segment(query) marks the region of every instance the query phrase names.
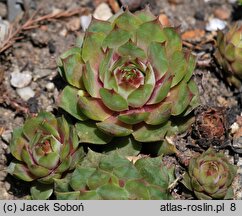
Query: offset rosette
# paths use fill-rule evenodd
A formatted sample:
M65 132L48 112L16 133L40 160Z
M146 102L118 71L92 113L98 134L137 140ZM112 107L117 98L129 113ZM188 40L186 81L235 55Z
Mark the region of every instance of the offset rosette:
M207 199L205 200L214 199L231 199L233 196L233 190L231 185L236 174L237 169L235 165L230 164L228 160L223 153L217 153L210 148L205 152L198 157L194 158L190 161L188 173L184 176L184 180L183 182L185 186L189 189L194 192L198 199Z
M180 37L175 28L162 26L154 15L147 9L133 14L127 10L114 16L108 21L101 21L93 18L81 45L68 51L61 56L58 62L61 76L70 84L63 90L59 106L84 123L77 124L80 134L81 141L89 143L104 144L108 142L114 137L124 137L132 134L135 140L142 142L161 141L167 133L178 132L185 124L185 120L178 121L189 114L199 103L197 86L191 78L195 65L195 57L189 53L183 51ZM94 142L93 137L97 137Z
M222 31L218 31L217 42L217 49L215 53L215 56L217 61L221 66L225 72L225 76L230 84L235 86L237 88L241 88L242 82L241 84L242 76L242 63L241 65L242 59L242 26L235 23L225 35Z
M83 147L78 147L79 143L74 127L70 127L63 117L55 118L52 114L45 112L41 112L37 117L29 118L22 127L14 130L10 148L12 155L16 158L10 164L8 169L10 174L18 178L28 182L35 180L37 180L42 183L49 184L53 183L53 179L57 179L61 178L63 173L69 170L74 169L76 165L84 155Z

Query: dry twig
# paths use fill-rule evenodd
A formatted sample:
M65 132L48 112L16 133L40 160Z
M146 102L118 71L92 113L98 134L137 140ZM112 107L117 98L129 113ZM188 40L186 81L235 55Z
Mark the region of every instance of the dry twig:
M12 46L15 42L23 37L19 35L25 31L32 29L37 28L42 24L39 24L43 21L48 21L55 20L57 19L70 17L84 12L87 9L83 8L76 8L76 9L64 11L61 11L57 13L53 13L49 14L39 17L35 18L39 11L38 9L24 24L20 25L19 23L16 24L12 24L9 30L9 32L6 38L0 46L0 54L2 53Z

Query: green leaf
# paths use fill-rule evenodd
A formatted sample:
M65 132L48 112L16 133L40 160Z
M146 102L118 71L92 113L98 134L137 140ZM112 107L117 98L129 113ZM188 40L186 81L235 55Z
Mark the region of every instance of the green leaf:
M177 153L177 151L176 146L172 143L168 142L168 140L166 139L162 141L160 141L160 147L157 153L159 155L167 155Z
M132 111L124 114L120 114L118 117L119 120L127 124L131 124L131 125L139 123L145 121L148 117L150 113L148 112L143 111L139 112L134 112L136 111L132 112Z
M63 140L62 139L62 143L66 143L64 142L69 141L69 137L73 135L71 133L70 135L70 130L69 125L67 121L64 117L65 116L60 116L62 117L57 118L58 131L59 135ZM54 152L58 152L60 151L60 147L62 144L61 145L60 141L53 137L52 139L51 137L51 147Z
M84 159L80 165L80 166L85 168L89 167L94 168L98 167L100 162L104 156L104 154L99 153L95 152L90 149L88 149L88 151L87 155Z
M86 121L88 122L77 123L76 126L77 132L81 143L101 144L105 144L111 141L112 137L101 131L96 127L95 122L91 121Z
M73 192L55 192L55 193L57 200L79 200L80 198L80 191L75 191Z
M103 103L100 99L96 99L91 97L82 96L80 93L78 104L79 104L79 108L81 111L83 113L90 119L98 121L103 121L108 118L112 115L113 111L109 110Z
M171 194L169 193L168 192L168 191L159 187L155 185L150 185L148 188L150 195L151 198L149 199L156 200L171 200L173 198Z
M108 34L112 29L112 26L110 22L106 21L99 20L94 17L92 17L92 20L87 30L87 32L100 33Z
M55 152L51 152L39 158L39 160L37 162L39 165L44 167L48 169L52 169L56 167L59 161L59 154Z
M10 149L11 153L16 159L21 160L21 153L24 146L28 146L28 142L22 137L23 133L23 127L20 127L13 130L12 138L10 144Z
M119 136L117 137L127 136L131 134L133 132L132 127L131 125L128 125L120 121L114 117L110 117L110 118L102 122L96 123L96 124L99 129L112 136Z
M70 181L71 175L67 175L65 178L59 179L54 179L54 191L57 192L68 192L70 189L69 183Z
M53 172L49 174L44 177L37 179L38 182L42 184L52 184L54 183L54 179L60 179L62 177L60 173L57 173Z
M83 88L82 79L82 68L83 64L81 56L81 49L76 47L69 50L60 56L59 62L60 72L64 79L66 79L69 84L78 88Z
M110 155L105 155L100 162L99 166L100 168L101 169L111 173L120 167L127 167L129 166L131 162L122 156L116 151L109 154Z
M80 192L80 196L79 199L82 200L101 200L101 197L98 195L96 191L86 191L84 192Z
M165 166L162 161L162 157L151 158L147 157L148 158L142 158L138 160L135 164L135 166L143 177L146 180L151 184L158 185L162 188L166 190L170 184L174 179L174 169L168 170ZM171 172L171 174L168 173Z
M133 133L134 139L140 142L153 142L163 140L167 132L170 128L170 124L171 124L169 121L164 124L158 125L152 126L154 125L149 125L143 124L142 126L138 126L138 127L134 129L136 131Z
M149 200L150 198L149 190L148 189L144 182L137 180L131 180L127 181L127 182L125 186L126 191L127 190L130 195L129 194L129 199L136 200Z
M73 154L72 152L71 159L70 169L69 167L70 171L71 170L75 168L77 164L78 164L82 161L85 156L85 154L83 146L80 146Z
M146 85L141 85L138 89L134 90L128 97L128 105L132 107L137 108L141 107L146 104L146 103L149 99L151 95L154 88L154 86L150 84L144 84Z
M33 185L30 190L31 196L32 199L35 200L47 200L52 195L53 191L53 186L52 184L48 185L46 184L39 184L37 183Z
M95 98L99 98L99 90L101 86L100 82L99 81L98 71L93 68L89 61L87 61L84 67L83 74L83 82L86 90L91 96Z
M159 125L168 121L171 115L172 104L169 102L167 102L162 103L152 107L150 107L150 114L146 120L145 121L147 124L152 125Z
M137 154L141 151L142 145L141 143L134 140L132 136L131 138L130 136L128 137L119 137L113 138L113 140L108 144L107 144L102 148L104 152L108 153L112 153L115 149L117 151L119 155L126 156L128 156L139 155Z
M121 55L123 57L129 57L131 59L144 59L146 58L146 54L145 53L142 49L138 47L133 43L130 41L125 44L119 47L118 50L119 55Z
M189 89L187 85L188 84L183 81L176 86L171 89L170 93L171 94L167 97L166 102L170 102L173 103L172 107L171 114L176 116L182 114L189 105L191 100L193 96L192 92Z
M127 191L124 189L112 184L106 184L97 189L97 193L103 198L101 199L108 200L127 200L129 195Z
M106 88L101 88L100 91L100 95L102 100L105 105L106 106L110 109L114 111L123 111L128 109L128 104L127 102L123 97L112 90L104 89Z
M116 26L121 29L125 30L129 32L132 32L136 30L134 29L137 29L141 23L141 22L136 16L131 13L129 13L131 12L127 10L117 18L114 23L115 23Z
M94 173L96 169L88 167L88 168L78 166L73 173L70 180L70 186L76 191L78 191L85 190L85 189L87 182L88 178Z
M198 87L194 80L191 79L188 83L188 87L190 91L193 95L192 100L191 100L188 108L184 114L182 115L185 116L191 113L192 111L193 110L201 104L200 95Z
M96 33L93 33L87 32L84 39L82 50L82 58L85 62L89 61L91 64L92 65L98 62L102 59L103 54L101 48L103 41L106 36L105 34L100 32Z
M165 33L166 43L166 49L168 56L171 56L174 52L183 50L182 49L182 41L180 36L177 32L173 27L166 27L163 29L164 35Z
M168 70L168 60L166 56L165 48L165 44L161 43L153 42L152 41L149 47L149 58L154 69L156 76L156 80L159 80Z
M187 65L184 55L181 51L174 51L174 52L170 58L169 69L174 75L171 86L172 87L176 86L184 77L186 75L186 71Z
M140 44L142 47L145 46L144 48L148 46L149 44L149 43L153 42L153 41L162 43L163 42L166 40L166 36L165 35L162 27L159 21L156 18L156 20L148 22L146 22L139 26L136 33L137 35L138 46Z
M110 73L109 70L113 55L113 49L107 49L104 55L104 57L99 66L99 78L103 83L105 79L105 74L108 73Z
M77 93L78 95L78 90L69 86L66 86L62 92L60 96L60 98L59 107L63 109L71 115L77 119L82 121L87 119L87 118L80 110L78 104L78 98Z
M152 13L150 10L149 6L145 7L145 9L137 11L134 13L137 18L140 19L141 22L144 23L155 20L156 18Z
M8 173L9 173L14 176L18 178L27 182L30 182L36 179L37 177L33 174L32 174L26 165L20 162L16 161L12 161L8 167Z
M196 57L190 53L189 52L186 56L187 62L186 74L184 78L184 79L187 83L191 78L195 68L196 64Z
M61 162L57 168L56 171L58 173L63 173L69 169L71 164L72 158L72 156L69 156L67 157L63 160Z
M32 164L33 165L28 165L28 167L30 171L33 175L35 175L39 177L44 177L50 174L50 170L44 167L42 167L38 165Z
M105 48L107 47L111 48L115 48L120 46L126 43L131 37L132 36L129 32L125 30L119 29L116 26L108 35L105 39L102 46Z
M87 181L87 185L90 190L95 190L108 183L111 178L111 174L108 173L104 171L100 170L97 169L97 170L93 172L91 176L89 177Z

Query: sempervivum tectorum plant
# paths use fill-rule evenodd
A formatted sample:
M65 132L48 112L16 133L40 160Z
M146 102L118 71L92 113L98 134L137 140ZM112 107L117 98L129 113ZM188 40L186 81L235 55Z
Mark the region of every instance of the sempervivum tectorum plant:
M76 125L82 133L81 138L82 142L93 143L90 137L99 136L95 143L104 144L110 141L112 137L120 137L132 134L135 140L142 142L160 141L169 132L177 132L180 127L186 125L184 120L178 123L177 119L187 116L199 103L197 86L191 78L195 65L195 57L188 52L183 51L181 39L175 28L162 26L157 18L147 9L143 11L139 11L133 14L127 10L114 16L107 21L103 21L93 18L91 23L85 34L82 45L72 49L62 55L59 60L60 72L69 85L64 89L60 99L60 107L84 123Z
M36 117L27 119L23 126L14 130L12 139L10 145L11 154L16 158L9 164L8 170L10 174L22 180L29 182L36 180L40 183L47 184L52 184L54 179L61 178L63 173L69 170L74 169L76 165L84 156L84 152L82 147L78 147L79 143L77 135L73 126L69 126L66 120L62 117L56 119L51 113L43 112ZM50 192L52 187L50 186Z
M193 191L198 199L207 199L205 200L214 199L229 199L233 198L233 194L232 183L234 178L236 174L237 169L235 165L230 164L228 160L225 155L221 152L216 153L213 149L209 148L208 150L199 156L191 160L189 166L188 171L185 175L183 181L184 185L190 190Z
M242 63L241 65L242 59L242 26L236 24L235 23L225 35L222 31L218 31L217 42L217 49L215 53L215 56L217 61L222 67L226 74L224 75L226 76L229 83L229 84L233 85L237 88L240 88L242 83L241 84L242 76Z
M172 197L169 191L169 185L174 182L174 166L168 167L165 166L162 161L162 157L153 158L147 157L139 159L134 164L117 152L113 152L108 155L93 152L89 150L87 155L79 166L75 170L72 174L63 179L55 180L55 192L57 199L75 199L88 200L86 199L95 200L100 199L104 200L143 199L171 199Z

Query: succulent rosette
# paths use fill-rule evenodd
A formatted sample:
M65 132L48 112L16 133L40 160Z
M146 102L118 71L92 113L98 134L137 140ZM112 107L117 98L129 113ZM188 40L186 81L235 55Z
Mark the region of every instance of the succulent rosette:
M73 126L69 126L66 120L62 117L56 118L51 113L41 112L35 117L27 119L23 126L14 130L12 139L10 145L10 150L15 159L9 164L8 170L10 174L22 180L29 182L36 180L47 185L53 183L53 179L61 178L63 173L74 168L79 161L83 158L84 152L82 147L78 147L79 143L77 135Z
M241 65L242 59L242 26L236 24L235 23L225 35L222 31L218 31L217 40L217 51L216 49L215 56L217 61L221 66L225 72L225 76L226 76L229 83L230 84L235 86L236 88L240 88L242 83L241 84L242 76L242 63Z
M147 157L139 159L134 164L126 158L120 155L118 152L114 151L110 154L107 155L93 152L94 151L89 150L87 155L84 159L81 164L77 166L74 172L62 179L55 179L55 194L58 200L67 200L71 199L84 200L127 200L172 199L169 189L170 184L174 183L174 166L166 167L162 161L162 157L151 158Z
M82 142L101 144L106 144L114 137L125 137L132 134L135 140L141 142L161 141L168 132L177 131L185 125L186 120L177 121L184 118L199 104L198 89L191 77L195 66L195 57L189 52L185 52L182 47L182 41L176 29L171 27L163 27L157 18L147 8L133 14L127 10L119 12L107 21L103 21L93 18L86 32L82 42L78 47L73 48L62 55L58 62L60 74L70 84L63 90L60 100L59 106L82 122L77 127Z
M203 199L207 200L214 199L231 199L233 196L233 190L231 185L235 176L236 176L237 169L235 165L230 164L228 160L225 155L221 152L216 153L211 147L206 152L195 158L191 159L188 170L188 173L185 174L183 181L184 185L190 190L193 191L198 199Z

